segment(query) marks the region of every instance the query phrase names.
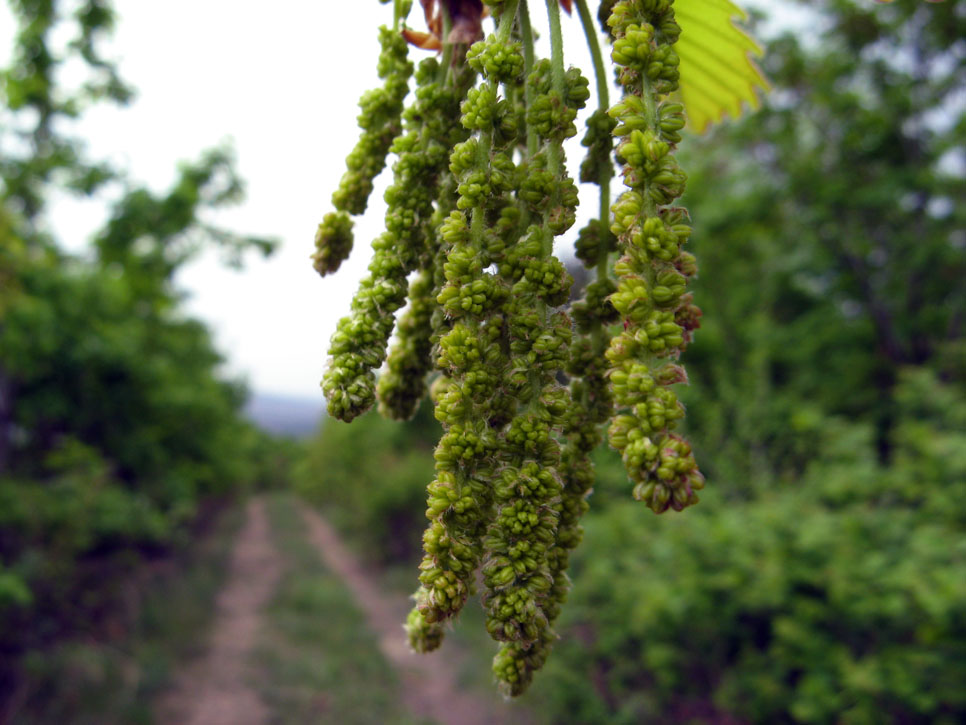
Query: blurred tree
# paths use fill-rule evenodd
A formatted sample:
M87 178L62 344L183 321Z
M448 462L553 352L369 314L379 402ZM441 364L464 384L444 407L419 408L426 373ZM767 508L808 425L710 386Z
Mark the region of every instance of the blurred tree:
M815 13L813 40L787 35L770 44L765 69L777 88L760 113L691 145L689 206L696 220L695 251L707 273L695 286L706 324L689 353L691 422L697 441L726 455L714 455L716 472L735 482L801 470L814 451L823 413L843 414L873 423L880 459L891 457L891 434L896 424L894 385L903 366L931 364L946 378L963 380L966 301L966 208L961 202L966 192L966 108L962 97L966 72L966 12L961 4L906 1L876 6L843 0L808 3Z
M269 454L258 433L240 417L244 388L219 379L220 356L214 349L207 328L184 315L174 280L177 271L203 247L215 245L227 251L234 264L247 249L271 252L272 241L241 236L204 223L204 212L240 200L242 189L229 149L216 149L181 167L172 188L162 194L134 186L113 167L87 158L82 141L68 136L69 123L96 102L126 103L133 93L101 53L98 42L112 30L112 3L96 0L70 5L49 0L17 0L10 5L18 26L10 67L0 73L0 424L0 693L12 693L18 654L73 631L81 621L89 626L110 599L111 582L138 560L136 552L165 547L178 540L205 498L243 487L264 474L254 457ZM87 256L67 255L47 231L48 203L56 191L91 196L109 186L117 199ZM87 78L74 89L61 82L67 67L86 69Z
M0 161L0 176L3 180L2 198L6 207L27 221L36 221L45 208L51 184L89 195L118 175L105 164L87 160L82 141L64 135L60 130L65 122L75 119L92 103L108 101L124 104L132 98L132 89L120 79L115 66L100 54L97 42L113 30L114 18L111 3L103 0L88 0L79 4L70 17L65 17L63 6L55 0L11 0L9 5L18 27L10 67L0 71L0 85L5 108ZM77 62L88 70L88 76L79 88L65 88L58 80L58 74L66 64ZM68 31L70 39L64 48L56 48L52 37L55 28ZM30 242L40 242L32 233Z

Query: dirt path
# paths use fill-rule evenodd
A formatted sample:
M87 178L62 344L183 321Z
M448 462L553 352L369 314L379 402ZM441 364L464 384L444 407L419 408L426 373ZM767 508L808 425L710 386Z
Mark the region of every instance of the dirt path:
M454 665L452 652L447 652L447 643L443 644L443 651L428 655L416 655L408 647L402 625L410 604L406 597L388 593L377 585L373 577L348 549L334 530L318 513L307 507L301 507L309 539L316 546L326 566L339 575L353 594L364 613L372 630L377 634L381 652L397 669L401 676L404 701L414 715L433 720L443 725L490 725L497 722L506 722L507 712L498 708L499 702L490 701L461 689L456 677L459 668Z
M157 714L159 723L176 725L261 725L269 720L266 708L249 682L249 659L257 639L263 609L275 590L283 569L283 563L272 543L264 501L256 498L248 503L246 521L235 543L226 584L217 599L214 623L208 650L204 657L181 674L171 692L160 703Z
M414 715L431 719L443 725L489 725L495 722L504 722L508 714L493 705L497 704L462 690L455 676L459 668L455 666L445 643L442 651L429 655L417 655L409 649L402 624L410 605L406 597L388 593L379 588L372 576L345 545L331 526L314 510L304 506L302 510L310 540L317 548L325 564L342 578L365 614L370 626L379 638L379 650L398 670L402 679L404 701Z
M274 547L264 500L256 498L248 502L247 517L234 545L227 581L216 602L216 611L206 654L180 674L170 692L160 700L156 713L161 725L265 725L270 714L251 682L251 660L262 624L262 612L276 590L286 565L280 553ZM428 656L414 654L408 649L402 625L410 604L405 596L387 592L344 544L333 528L313 509L299 505L308 539L327 567L344 581L377 637L380 650L401 676L403 702L413 715L445 725L489 725L495 722L507 722L508 714L494 696L492 700L465 690L457 680L461 654L444 642L444 651ZM518 711L512 721L522 722L522 713Z

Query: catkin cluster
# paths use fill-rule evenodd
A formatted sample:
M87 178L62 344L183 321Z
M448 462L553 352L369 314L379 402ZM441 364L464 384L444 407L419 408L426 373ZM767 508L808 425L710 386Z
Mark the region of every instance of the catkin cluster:
M686 290L688 281L697 271L694 256L681 250L691 233L687 211L671 204L684 193L686 177L672 155L684 124L683 107L667 98L677 87L679 62L673 46L681 32L673 13L673 0L624 0L616 3L607 22L614 37L612 57L624 95L609 113L618 123L613 133L621 139L617 150L627 191L614 203L612 228L622 255L615 266L619 288L609 299L624 321L624 330L610 341L607 358L611 366L608 373L620 414L613 418L608 432L610 444L620 452L634 487L634 496L659 513L671 507L678 511L698 501L696 492L705 485L687 441L672 430L685 412L671 386L687 381L684 369L674 361L686 345L701 316Z
M558 0L547 0L552 57L537 59L525 0L489 1L496 32L466 44L466 28L482 27L482 5L466 2L422 2L436 40L422 42L443 52L416 67L414 100L403 110L413 70L400 26L409 8L397 1L394 29L380 29L382 87L363 96L359 121L363 133L316 237L315 268L323 275L334 271L352 248L351 214L361 213L388 152L395 154L383 233L373 243L373 259L346 316L333 336L323 384L330 415L348 422L377 403L385 416L406 420L429 389L444 433L435 451L435 476L428 484L427 523L414 608L405 623L411 647L420 652L433 651L480 581L488 633L500 643L493 670L502 692L516 696L526 689L557 638L553 628L569 588L568 561L582 534L579 523L595 478L590 457L609 421L609 443L622 453L636 496L657 512L692 505L703 482L687 442L672 430L684 412L672 388L687 379L676 359L698 325L700 314L685 289L696 263L682 248L690 233L686 211L670 204L683 192L685 177L672 158L684 120L681 106L667 99L677 85L677 29L670 0L608 0L600 4L623 97L610 108L608 75L586 0L576 1L595 63L597 106L587 117L580 180L600 187L600 211L571 241L590 278L571 303L573 279L553 249L574 225L579 193L568 171L562 142L578 133L575 119L591 97L589 83L577 68L565 69ZM627 189L611 207L615 151ZM397 341L386 354L394 328Z

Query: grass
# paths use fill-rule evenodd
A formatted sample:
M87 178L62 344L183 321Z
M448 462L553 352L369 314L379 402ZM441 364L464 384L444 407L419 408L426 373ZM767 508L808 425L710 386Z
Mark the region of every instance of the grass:
M87 633L43 651L31 652L24 658L18 703L10 721L25 725L59 722L81 725L110 723L151 724L153 699L169 684L173 671L181 662L199 652L212 616L214 599L224 580L231 547L242 519L242 510L237 505L219 512L205 531L184 552L165 561L149 565L117 595L126 604L127 616L119 611L114 623L103 631Z
M411 725L418 722L403 711L399 694L400 683L392 667L382 656L361 612L357 608L350 593L338 578L326 570L307 538L293 496L277 495L268 500L268 511L276 546L288 565L278 590L266 614L267 626L256 655L260 676L257 686L276 723L337 722L341 725L380 723Z

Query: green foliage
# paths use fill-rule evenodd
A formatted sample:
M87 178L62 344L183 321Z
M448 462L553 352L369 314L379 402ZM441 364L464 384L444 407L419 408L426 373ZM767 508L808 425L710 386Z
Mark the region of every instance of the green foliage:
M894 463L878 463L872 425L825 417L819 442L822 453L788 489L780 486L749 501L728 501L718 492L692 516L641 523L639 509L623 500L623 464L611 453L598 459L598 489L586 521L585 545L573 557L575 586L560 622L562 638L533 694L552 722L716 721L731 716L756 722L878 722L886 712L898 719L958 722L966 713L960 683L964 676L966 577L962 505L966 443L966 396L961 385L942 383L928 370L915 367L901 372ZM324 425L313 454L318 471L331 470L333 490L376 502L409 491L409 511L402 496L392 516L410 516L416 531L423 480L408 475L406 459L386 456L373 463L372 446L388 439L396 449L432 445L432 429L411 430L408 434L371 414L359 420L360 441L346 436L344 426ZM328 501L341 526L380 561L395 534L348 496ZM372 472L354 478L351 472L368 466Z
M169 292L155 301L139 294L140 277L51 257L48 263L28 267L20 271L21 296L5 317L0 337L4 368L13 390L14 408L12 423L22 430L10 453L12 468L40 474L46 466L43 456L64 438L73 437L88 445L109 453L115 474L148 490L166 507L179 495L179 490L211 492L241 473L232 460L224 460L217 454L244 436L242 423L232 419L243 398L242 390L217 380L212 373L222 358L212 349L207 330L196 321L180 319L165 310L174 304Z
M739 7L727 0L677 0L676 14L682 29L682 39L679 45L681 84L681 98L685 105L689 128L702 132L711 124L719 121L728 113L735 119L741 115L743 102L756 109L760 102L757 92L768 90L768 84L751 59L751 54L760 55L761 50L757 43L733 23L735 17L744 19L745 15Z
M1 198L26 217L33 218L43 211L51 184L62 183L67 189L88 195L117 177L117 172L104 164L87 160L81 143L58 132L58 122L77 118L90 104L103 101L125 104L134 92L118 76L115 66L100 54L97 41L111 33L115 15L109 1L87 0L76 5L73 14L67 16L62 5L52 0L16 0L8 3L18 25L10 68L0 69L0 98L15 117L2 130L3 135L16 143L5 146L0 160ZM66 88L59 84L58 71L71 61L88 71L88 76L77 88ZM65 52L58 53L51 38L55 34L69 38Z
M928 4L911 0L886 6L832 1L817 6L829 28L819 49L804 48L793 36L778 37L769 47L765 69L780 89L759 113L732 127L722 128L692 150L689 202L697 222L694 246L708 272L696 288L696 299L705 311L701 333L688 353L692 388L685 395L692 434L714 455L708 475L718 479L755 482L800 473L818 451L816 434L828 412L871 421L880 458L889 460L895 418L894 384L902 366L927 364L962 380L966 261L963 251L964 206L958 203L964 183L961 141L966 115L958 98L966 65L962 51L966 21L954 3Z
M761 113L718 133L691 153L688 202L696 221L695 248L707 273L695 284L696 299L705 311L701 332L689 353L688 425L719 491L696 517L644 526L612 493L620 484L613 461L600 464L585 554L577 558L570 633L539 694L554 699L556 717L592 722L743 718L751 721L856 722L909 721L956 722L963 718L963 587L964 385L962 356L962 210L952 201L964 178L953 151L965 117L950 95L961 89L963 16L951 6L909 2L871 9L842 1L820 5L829 31L820 48L806 49L790 36L769 46L767 71L780 89Z
M207 512L200 526L192 531L192 548L126 573L112 584L123 589L126 601L123 607L112 606L103 614L103 621L85 620L88 637L58 641L49 647L28 652L22 659L16 691L18 705L11 720L28 725L65 721L80 725L110 722L153 723L151 705L160 692L167 686L180 663L201 653L214 611L214 599L224 580L230 551L241 519L241 509L237 508Z
M24 256L12 272L18 292L6 309L0 329L0 369L7 399L0 434L3 457L0 485L6 505L2 507L5 534L0 549L4 562L35 586L47 589L56 581L57 601L69 599L74 585L70 562L92 554L170 543L177 530L192 518L200 499L237 488L253 478L253 449L260 437L238 415L245 396L239 387L218 380L214 373L222 358L213 350L207 330L200 323L178 316L168 268L148 274L142 262L152 251L133 260L116 257L91 263L65 257L44 243L39 253ZM118 238L116 220L136 217L124 200L103 239ZM158 245L185 230L171 227L167 235L157 234ZM12 620L3 635L12 637L17 630ZM194 208L182 218L190 230ZM142 192L134 192L134 198L151 198ZM204 186L192 194L200 199Z

